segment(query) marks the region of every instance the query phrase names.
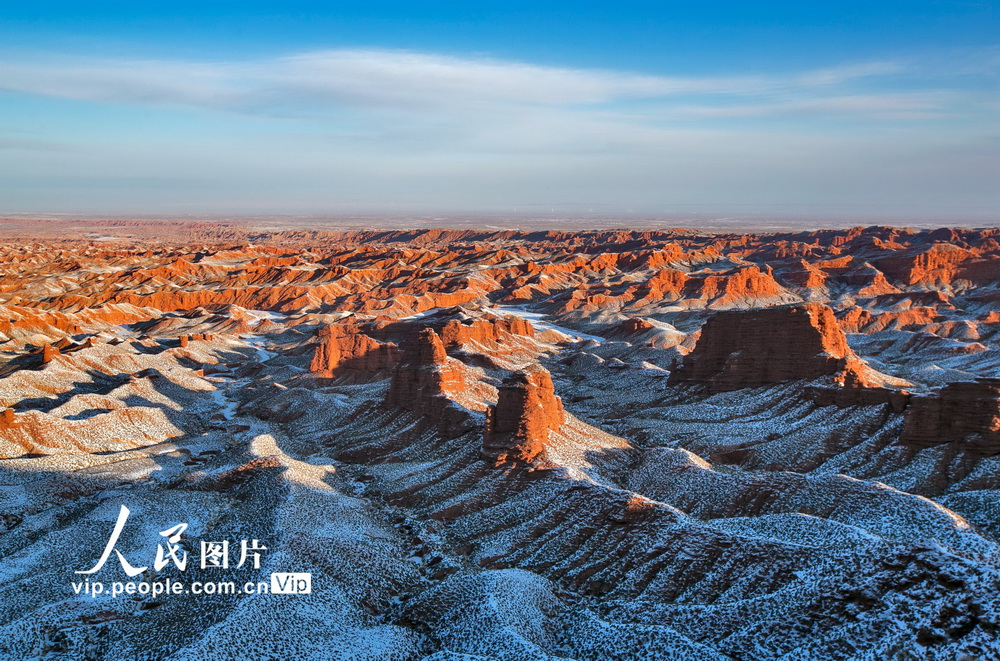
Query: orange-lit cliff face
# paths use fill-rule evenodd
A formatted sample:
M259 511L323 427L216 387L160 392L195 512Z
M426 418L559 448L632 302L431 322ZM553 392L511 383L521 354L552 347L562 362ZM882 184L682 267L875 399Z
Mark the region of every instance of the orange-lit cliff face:
M114 222L87 237L43 227L35 238L0 243L0 559L13 559L0 580L4 646L29 659L35 630L100 659L114 640L124 658L208 655L218 630L241 642L247 658L269 656L261 637L236 635L272 624L323 652L379 643L369 658L413 658L516 648L526 658L907 658L992 658L1000 625L1000 524L995 503L1000 487L1000 352L1000 231L869 228L761 235L678 231L534 232L459 230L377 231L257 230L245 224ZM264 539L286 570L313 572L321 617L241 596L185 600L67 601L65 570L91 567L120 503L133 510L126 552L139 557L143 536L189 520L192 545L236 531ZM122 635L138 619L179 633L167 640ZM218 579L246 580L235 569L219 570Z
M695 382L708 384L716 392L798 380L811 380L838 375L848 369L853 355L831 309L819 303L806 303L801 305L781 306L751 311L733 311L718 313L709 318L702 330L697 345L671 377L674 382Z
M500 386L497 405L490 409L484 434L483 449L484 455L500 464L507 462L531 462L544 452L549 442L549 432L558 430L565 421L563 406L560 398L556 395L550 374L544 368L536 367L530 370L513 373Z

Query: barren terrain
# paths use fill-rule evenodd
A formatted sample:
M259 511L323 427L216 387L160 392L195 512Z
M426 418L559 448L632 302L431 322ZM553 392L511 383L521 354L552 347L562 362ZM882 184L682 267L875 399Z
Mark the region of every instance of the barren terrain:
M33 221L6 223L0 253L0 651L3 658L90 659L787 659L1000 659L1000 230L865 228L770 234L657 231L372 230L256 229L245 224ZM164 529L186 522L185 546L195 558L200 540L258 538L268 547L260 569L163 568L156 579L260 581L272 572L312 572L313 594L89 598L70 586L102 551L123 504L132 514L117 547L133 564L150 559ZM106 580L126 580L114 556L101 572Z

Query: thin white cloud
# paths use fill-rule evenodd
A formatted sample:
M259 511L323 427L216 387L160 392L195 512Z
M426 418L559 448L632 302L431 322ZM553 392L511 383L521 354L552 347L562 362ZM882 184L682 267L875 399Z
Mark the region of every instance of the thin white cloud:
M482 58L465 58L401 51L369 50L327 50L262 60L222 63L148 60L0 61L0 88L10 91L88 101L158 105L173 104L256 112L275 107L365 107L416 108L495 103L553 105L596 104L691 95L761 95L821 89L864 78L898 72L899 64L878 62L786 75L754 75L735 77L691 77L646 75L620 71L564 68Z
M936 210L967 203L986 205L996 202L997 93L908 65L881 60L803 71L732 76L664 76L622 71L543 66L525 62L383 50L328 50L262 59L222 62L0 56L0 91L143 108L117 127L58 105L44 124L11 111L12 122L0 129L0 150L17 150L16 158L0 159L0 198L27 208L49 209L57 198L68 209L106 210L129 203L134 210L196 208L332 209L344 204L463 209L587 199L627 208L658 209L669 203L836 203L843 200L884 201L902 209L934 203ZM67 147L61 152L45 149L40 141Z
M889 120L896 119L924 119L948 116L944 110L959 106L964 97L950 91L938 91L861 94L845 94L833 96L814 96L789 100L772 100L767 103L750 104L682 106L672 108L670 116L679 119L744 118L757 117L819 116L832 117L864 117Z
M801 74L794 79L800 86L811 87L819 87L837 85L849 82L856 79L877 76L883 76L902 72L906 69L901 63L888 61L876 61L842 66L812 71Z

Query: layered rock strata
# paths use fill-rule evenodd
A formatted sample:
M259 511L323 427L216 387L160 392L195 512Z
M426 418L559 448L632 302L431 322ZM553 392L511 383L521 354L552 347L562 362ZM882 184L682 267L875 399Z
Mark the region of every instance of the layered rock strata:
M489 409L483 443L483 456L497 465L508 463L529 463L542 455L549 441L549 432L557 430L566 421L561 399L555 393L550 373L538 365L527 370L513 373L500 386L497 405Z
M451 437L468 431L472 425L468 412L450 400L447 394L464 390L465 383L460 364L447 356L440 336L432 329L426 328L415 337L404 344L402 359L393 371L385 402L386 406L407 409L437 423L442 434Z
M906 417L900 439L902 444L918 448L924 448L944 444L951 444L975 454L986 456L1000 454L1000 379L980 379L972 382L952 382L931 395L914 396Z
M466 343L475 342L480 344L502 340L505 335L517 335L527 337L534 337L534 329L528 320L518 317L504 317L502 318L488 318L462 321L453 319L447 322L441 329L440 333L441 339L446 347L457 347Z
M331 377L343 372L357 372L365 374L387 373L395 366L399 359L399 352L395 344L381 342L363 333L359 327L351 324L333 324L319 329L318 340L310 366L310 372L319 377Z
M855 387L864 387L863 364L851 351L830 307L817 303L743 311L728 311L716 313L705 323L695 348L670 377L670 384L691 382L707 385L712 392L721 392L797 380L812 380L832 376L835 381Z

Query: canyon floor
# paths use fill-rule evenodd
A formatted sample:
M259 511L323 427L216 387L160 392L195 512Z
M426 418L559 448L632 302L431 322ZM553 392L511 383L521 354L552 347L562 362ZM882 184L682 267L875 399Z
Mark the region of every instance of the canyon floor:
M996 659L1000 648L1000 230L864 228L767 234L707 232L254 229L241 224L96 221L85 228L51 219L35 237L23 219L0 230L0 546L0 659L347 659L448 661L546 659ZM81 580L266 581L272 572L310 572L311 594L89 595L73 588ZM261 542L260 566L200 567L201 543L225 540L237 557L241 539ZM114 549L145 573L131 579L114 553L92 574L125 506L130 514ZM187 568L153 559L177 525L186 524L175 550L188 554Z

